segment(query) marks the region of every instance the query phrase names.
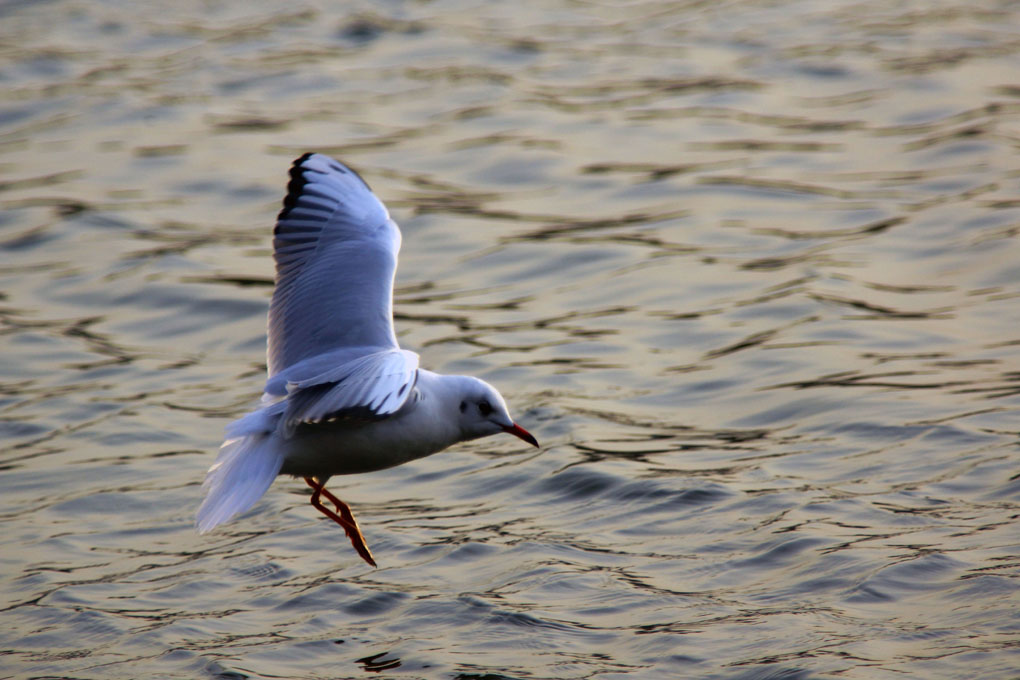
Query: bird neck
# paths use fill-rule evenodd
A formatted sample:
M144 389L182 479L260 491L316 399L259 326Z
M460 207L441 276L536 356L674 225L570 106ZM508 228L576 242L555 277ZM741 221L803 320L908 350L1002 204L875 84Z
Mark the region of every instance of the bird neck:
M460 426L458 415L464 377L437 374L420 368L416 387L422 396L415 408L418 417L424 421L436 440L445 441L447 446L467 438Z

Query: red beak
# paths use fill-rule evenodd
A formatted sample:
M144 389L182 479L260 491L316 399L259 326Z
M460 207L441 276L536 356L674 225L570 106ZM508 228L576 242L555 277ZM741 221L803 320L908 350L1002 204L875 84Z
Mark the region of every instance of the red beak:
M516 436L528 443L536 447L540 447L537 441L529 432L515 423L512 426L504 428L504 431L508 433Z

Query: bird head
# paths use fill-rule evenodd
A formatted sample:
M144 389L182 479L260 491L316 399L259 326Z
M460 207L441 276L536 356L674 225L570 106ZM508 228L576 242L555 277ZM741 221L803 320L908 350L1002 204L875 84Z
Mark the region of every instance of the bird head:
M463 440L474 439L504 432L514 435L535 447L539 446L537 440L523 428L514 422L510 415L505 401L496 389L487 383L474 377L462 376L458 386L457 398L454 403Z

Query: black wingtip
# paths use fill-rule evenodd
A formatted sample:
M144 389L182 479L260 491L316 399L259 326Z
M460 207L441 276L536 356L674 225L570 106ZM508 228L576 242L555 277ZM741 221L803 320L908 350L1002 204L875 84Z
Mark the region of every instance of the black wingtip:
M308 182L304 175L304 170L309 169L303 166L312 156L319 155L315 152L306 152L293 162L289 171L290 178L287 188L287 193L283 200L283 207L277 218L278 222L286 218L296 205ZM344 174L351 174L371 192L371 188L356 170L328 156L323 156L327 161L329 169Z
M289 213L296 205L298 198L301 194L307 181L303 176L302 167L305 161L314 155L314 152L306 152L292 163L289 173L290 178L287 188L287 193L283 200L283 207L277 218L278 221L286 218Z

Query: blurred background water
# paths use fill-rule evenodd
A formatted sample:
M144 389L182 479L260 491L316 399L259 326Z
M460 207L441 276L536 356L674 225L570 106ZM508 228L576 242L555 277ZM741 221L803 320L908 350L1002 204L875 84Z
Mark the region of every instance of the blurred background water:
M1020 678L1020 451L1020 299L1020 7L1014 2L781 0L496 3L474 2L149 2L56 0L0 3L0 320L2 324L0 678L651 678ZM272 281L270 235L291 160L308 149L330 153L360 169L405 231L395 307L400 340L434 370L475 374L498 385L519 419L544 445L538 454L511 437L480 440L387 472L333 479L331 489L353 504L381 568L364 565L337 527L309 507L304 483L282 478L250 513L204 537L192 528L201 482L228 422L252 406L264 380L264 322Z

